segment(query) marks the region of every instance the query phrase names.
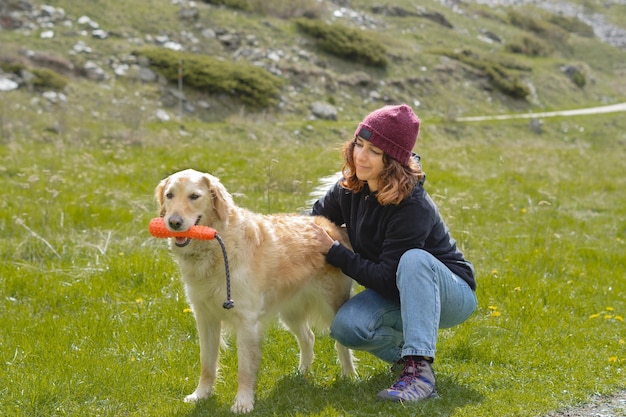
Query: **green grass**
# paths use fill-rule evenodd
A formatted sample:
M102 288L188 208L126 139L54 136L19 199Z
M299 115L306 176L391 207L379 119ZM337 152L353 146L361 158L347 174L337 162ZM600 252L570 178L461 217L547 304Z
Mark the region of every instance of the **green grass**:
M163 93L161 87L113 77L103 84L72 77L64 91L68 102L54 105L25 89L0 94L0 255L0 416L227 416L235 394L236 355L233 346L222 354L223 373L214 397L195 406L181 400L195 388L199 371L198 348L194 319L188 312L177 269L163 241L148 236L148 221L157 214L153 194L157 182L172 172L191 167L218 175L241 206L265 213L303 210L318 179L339 169L341 143L352 135L359 120L377 104L366 98L373 89L389 100L422 103L416 109L423 122L417 150L422 155L429 189L464 252L477 268L479 309L464 325L440 332L436 370L440 398L409 406L374 402L375 393L392 382L387 365L358 351L360 380L342 381L330 338L320 334L313 373L305 377L296 374L297 346L292 336L275 323L268 328L254 416L542 416L553 410L586 401L590 395L624 389L626 292L624 277L626 228L624 161L626 157L626 121L622 114L544 119L542 134L531 133L526 120L456 124L455 117L584 107L625 101L624 52L592 38L572 35L547 58L505 54L503 44L485 44L475 35L488 28L508 42L530 33L506 22L509 9L466 4L461 14L433 1L427 9L442 12L455 27L453 31L427 19L375 16L390 59L386 70L373 69L307 48L292 21L202 5L198 24L183 25L177 18L178 5L160 0L94 2L55 0L52 5L64 8L73 21L85 13L114 35L99 41L59 30L53 42L30 33L2 30L2 59L15 59L22 49L45 51L80 64L94 57L100 62L132 52L139 46L127 39L169 33L175 40L184 29L199 36L198 53L231 59L218 40L200 38L200 28L225 28L257 40L263 49L310 52L311 59L286 64L304 78L287 79L296 90L285 89L286 101L280 110L255 113L222 99L185 89L190 101L209 100L209 108L169 123L157 122L153 114ZM523 76L537 91L534 101L512 100L485 87L486 77L433 51L471 49L503 65L513 59L530 68ZM339 111L339 122L308 121L311 101L334 102ZM324 82L364 71L374 80L366 87ZM563 64L583 68L588 82L580 89L560 71ZM68 54L77 40L84 40L95 50L92 56ZM607 18L619 25L626 7L613 4ZM370 0L353 0L350 7L368 12ZM414 2L402 0L397 5L414 9ZM176 108L165 108L175 118Z
M115 113L93 120L86 117L101 105L98 90L93 90L93 103L71 114L68 108L38 115L25 94L7 92L1 109L0 168L4 196L0 204L0 362L0 414L10 416L228 415L235 392L236 355L233 346L222 355L223 372L214 397L197 405L184 404L181 399L194 389L199 372L198 349L194 321L187 308L177 270L162 240L151 239L147 231L148 220L157 214L152 192L158 181L173 171L190 167L218 174L240 205L263 213L302 210L317 179L338 169L340 144L352 134L355 121L285 123L233 117L226 123L205 124L188 120L182 130L178 123L156 123L143 116L133 102L121 103ZM265 343L254 416L359 416L392 415L443 416L541 416L551 410L583 401L594 393L608 394L624 387L626 290L624 278L626 228L626 201L623 162L626 156L626 121L621 114L544 120L542 135L531 133L525 120L460 124L425 118L418 146L428 176L427 185L464 252L477 268L479 309L465 324L440 333L436 365L440 398L414 405L400 405L374 402L376 392L392 382L387 365L358 351L360 380L342 381L330 338L320 335L314 371L307 378L297 375L297 346L292 336L277 325L270 326ZM46 127L60 125L56 134Z

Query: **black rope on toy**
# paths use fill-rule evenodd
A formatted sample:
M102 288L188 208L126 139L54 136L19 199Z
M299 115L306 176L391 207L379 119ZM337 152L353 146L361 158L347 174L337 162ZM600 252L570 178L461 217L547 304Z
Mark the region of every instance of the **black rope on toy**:
M225 245L223 241L220 236L216 232L215 237L218 241L221 247L224 259L226 279L226 286L227 296L226 300L223 304L223 308L228 309L232 309L234 306L234 302L231 298L230 278L229 265Z

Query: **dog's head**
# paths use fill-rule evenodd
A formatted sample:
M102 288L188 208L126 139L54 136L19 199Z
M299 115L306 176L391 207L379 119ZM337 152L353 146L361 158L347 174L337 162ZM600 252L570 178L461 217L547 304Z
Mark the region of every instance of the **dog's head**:
M164 218L166 226L172 231L186 231L194 225L203 225L213 227L219 232L219 228L227 223L234 203L231 196L217 178L209 174L189 169L173 174L162 180L155 189L155 194L159 207L159 215ZM189 244L191 240L184 238L176 238L175 243L177 247L183 247Z

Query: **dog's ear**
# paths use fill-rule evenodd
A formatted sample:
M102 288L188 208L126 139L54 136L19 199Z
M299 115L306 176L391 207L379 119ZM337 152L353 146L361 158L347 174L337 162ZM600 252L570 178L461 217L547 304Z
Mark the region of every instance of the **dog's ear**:
M169 177L160 181L155 190L155 197L157 202L159 206L159 216L162 217L165 215L164 197L163 193L169 179Z
M211 194L214 207L219 219L224 222L228 221L231 209L234 205L234 203L231 196L226 189L217 178L209 174L204 174L203 179L207 188Z

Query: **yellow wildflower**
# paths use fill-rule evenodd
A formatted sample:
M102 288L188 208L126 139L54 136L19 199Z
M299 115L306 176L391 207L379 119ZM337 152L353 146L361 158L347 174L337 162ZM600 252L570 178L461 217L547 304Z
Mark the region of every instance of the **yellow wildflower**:
M594 314L593 314L588 318L593 319L597 318L601 315L598 313Z

